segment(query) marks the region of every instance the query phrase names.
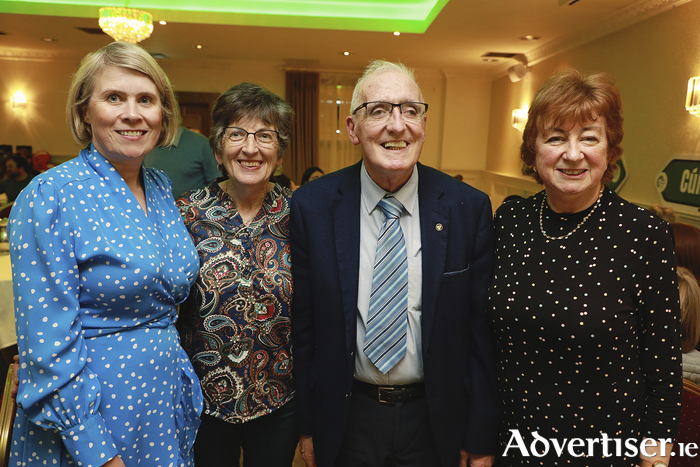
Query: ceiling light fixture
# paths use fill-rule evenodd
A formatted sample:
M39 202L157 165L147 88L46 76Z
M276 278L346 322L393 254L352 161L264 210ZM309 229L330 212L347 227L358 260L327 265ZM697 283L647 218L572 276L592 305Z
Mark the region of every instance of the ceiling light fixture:
M523 54L517 54L511 58L518 60L520 63L517 64L508 68L508 75L511 82L517 82L521 80L530 70L528 64L527 57Z
M394 33L393 31L393 35L398 36L401 34L399 31L395 31Z
M99 25L102 30L116 41L121 41L133 43L137 43L149 37L153 30L153 26L152 15L145 11L135 9L118 7L104 7L99 9Z

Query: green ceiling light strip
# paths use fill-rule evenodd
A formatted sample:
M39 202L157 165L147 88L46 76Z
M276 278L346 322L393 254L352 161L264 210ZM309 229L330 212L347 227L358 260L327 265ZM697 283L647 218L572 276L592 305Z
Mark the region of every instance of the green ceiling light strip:
M155 19L176 22L321 29L354 30L364 31L424 33L449 0L237 0L128 0L128 7L146 10L152 13ZM106 6L124 6L125 0L24 0L0 0L0 13L6 13L97 18L99 8Z

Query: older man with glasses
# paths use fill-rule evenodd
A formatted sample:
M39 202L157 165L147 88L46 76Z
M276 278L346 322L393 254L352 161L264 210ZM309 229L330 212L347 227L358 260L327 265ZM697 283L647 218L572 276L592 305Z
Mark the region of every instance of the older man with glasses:
M352 143L362 146L363 161L355 165L325 176L296 190L291 203L291 240L294 287L292 334L296 391L301 434L301 451L307 466L333 467L380 466L491 466L495 449L497 428L497 396L493 339L485 315L485 300L492 273L493 251L492 212L488 196L452 177L418 163L425 138L427 105L411 71L399 63L373 61L355 86L352 115L345 120Z

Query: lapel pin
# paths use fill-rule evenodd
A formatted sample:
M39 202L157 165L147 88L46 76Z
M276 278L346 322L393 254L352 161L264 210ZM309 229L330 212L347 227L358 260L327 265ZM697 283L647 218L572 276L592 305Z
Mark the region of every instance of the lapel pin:
M435 230L439 232L443 230L443 224L439 223L438 222L435 226Z

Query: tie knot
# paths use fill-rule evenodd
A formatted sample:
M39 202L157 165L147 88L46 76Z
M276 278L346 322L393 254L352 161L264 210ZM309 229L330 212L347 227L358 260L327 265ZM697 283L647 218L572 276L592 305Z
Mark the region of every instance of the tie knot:
M382 198L377 205L382 209L387 219L388 218L396 219L400 217L403 207L400 201L392 196Z

